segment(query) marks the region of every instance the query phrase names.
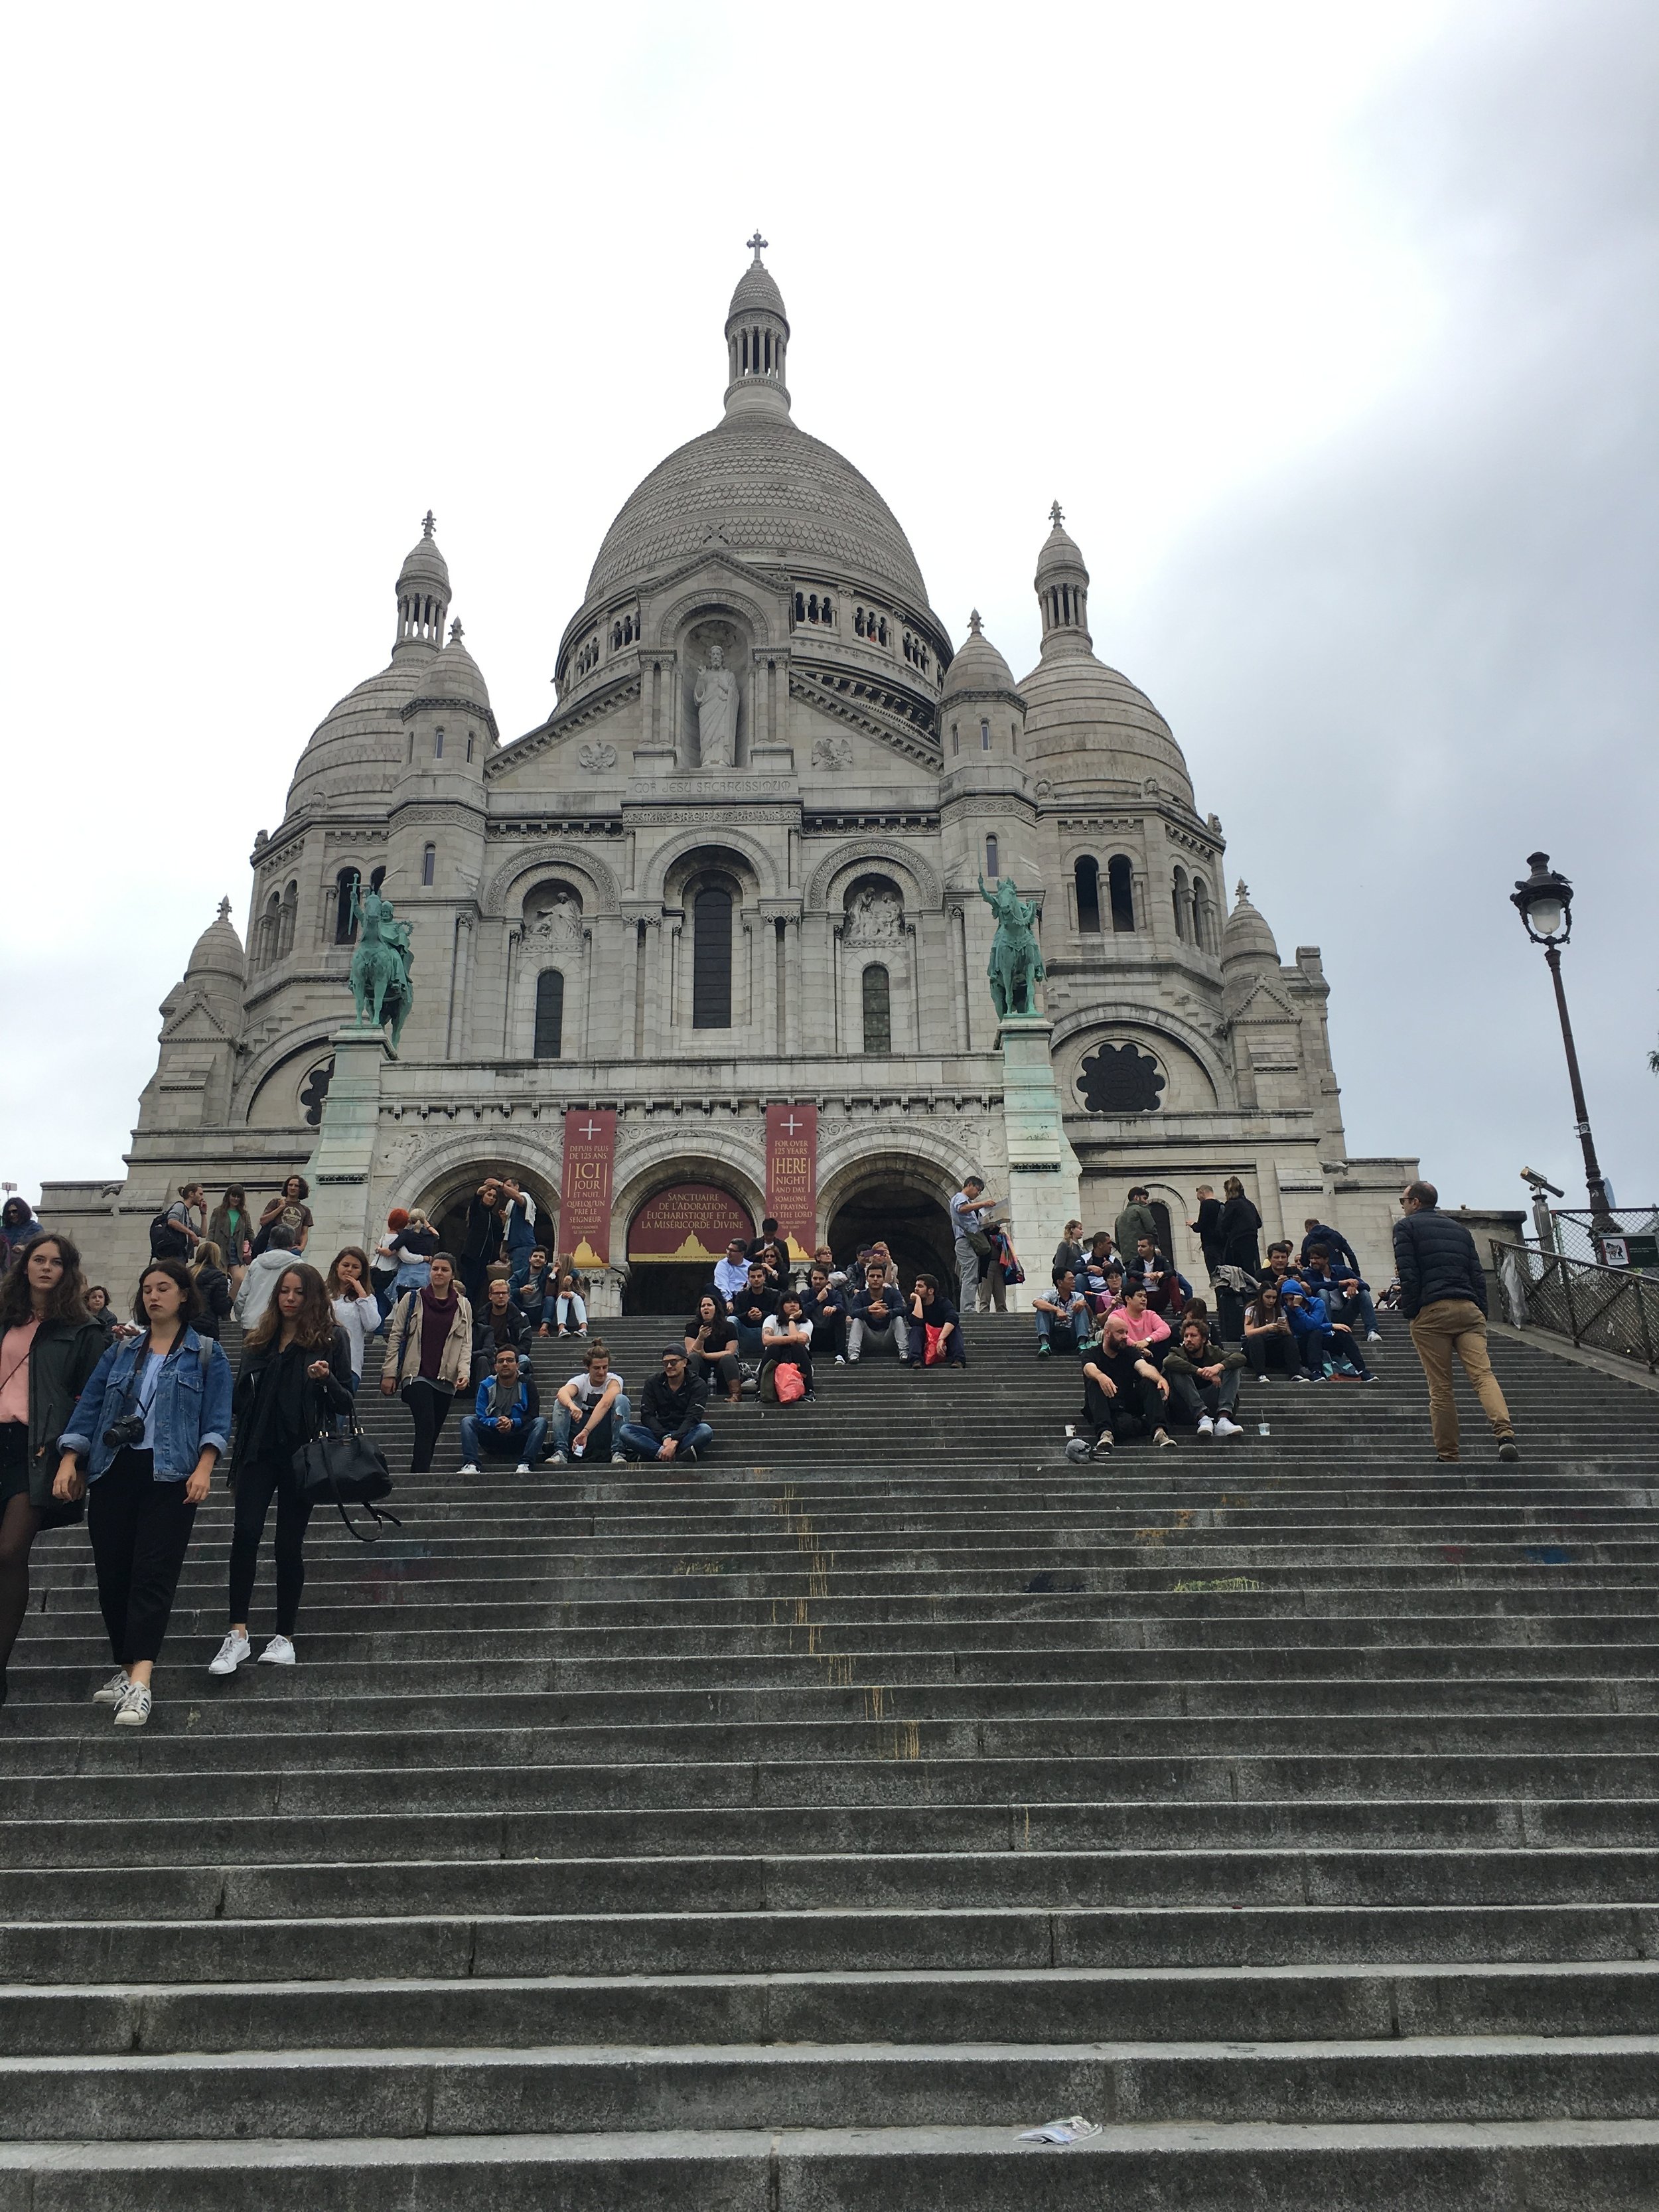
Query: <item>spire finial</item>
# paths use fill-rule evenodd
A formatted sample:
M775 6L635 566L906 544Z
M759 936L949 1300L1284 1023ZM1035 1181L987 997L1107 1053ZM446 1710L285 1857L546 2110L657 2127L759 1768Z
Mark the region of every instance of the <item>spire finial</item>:
M975 608L970 612L969 619L970 632L976 636L981 633L981 618L978 610Z
M1063 520L1063 511L1057 498L1050 508L1050 520L1054 527L1060 527Z
M422 526L423 538L428 540L432 538L435 526L435 515L429 507L423 519Z
M1249 890L1247 883L1241 878L1237 882L1235 888L1236 901L1249 902Z
M218 921L224 922L229 921L231 911L231 902L228 896L222 897L218 909Z
M463 628L459 618L456 617L450 623L450 643L459 645L464 635Z
M762 251L768 248L769 242L762 236L757 227L755 234L744 243L753 251L755 264L759 264Z

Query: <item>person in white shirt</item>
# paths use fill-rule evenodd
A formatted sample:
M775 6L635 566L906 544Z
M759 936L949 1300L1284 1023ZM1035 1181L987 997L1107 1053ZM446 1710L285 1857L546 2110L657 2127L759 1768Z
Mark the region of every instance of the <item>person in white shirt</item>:
M729 1243L725 1257L715 1264L713 1279L728 1315L733 1311L738 1296L747 1286L749 1268L747 1244L742 1237L733 1237Z
M983 1178L969 1174L960 1190L951 1199L948 1208L959 1276L960 1309L965 1312L974 1308L980 1275L981 1256L971 1240L985 1234L986 1219L998 1202L986 1197Z
M779 1364L788 1364L799 1369L805 1385L805 1398L814 1397L811 1346L814 1324L805 1316L803 1300L793 1289L783 1293L778 1312L766 1316L761 1327L763 1360L758 1395L769 1402L776 1401L775 1371Z
M618 1440L623 1425L631 1419L631 1404L623 1392L622 1375L611 1370L609 1348L597 1340L590 1346L586 1367L569 1379L558 1391L551 1419L553 1449L550 1463L565 1466L573 1458L608 1456L613 1463L623 1460Z
M369 1261L362 1249L350 1246L337 1253L325 1280L337 1323L345 1330L349 1354L354 1395L361 1383L367 1340L382 1331L383 1319L369 1282Z

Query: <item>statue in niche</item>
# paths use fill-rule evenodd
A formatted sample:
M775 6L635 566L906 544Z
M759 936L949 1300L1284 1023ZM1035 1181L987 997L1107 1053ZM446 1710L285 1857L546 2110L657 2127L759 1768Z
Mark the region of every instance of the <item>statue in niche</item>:
M700 766L729 768L734 766L738 707L738 680L735 673L725 666L722 649L716 644L709 647L707 661L696 678L694 694L698 714Z
M581 944L581 909L577 901L562 889L556 893L550 903L538 908L532 933L554 949L574 950Z
M856 893L850 906L844 939L854 945L897 942L902 937L902 906L898 893L884 885L866 885Z

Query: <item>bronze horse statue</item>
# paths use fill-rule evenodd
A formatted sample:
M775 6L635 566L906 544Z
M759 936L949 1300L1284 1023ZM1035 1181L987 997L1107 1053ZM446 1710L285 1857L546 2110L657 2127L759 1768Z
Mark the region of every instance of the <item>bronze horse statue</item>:
M982 873L979 878L979 891L997 915L998 923L987 970L994 1006L1000 1017L1035 1014L1034 985L1047 975L1040 946L1032 926L1038 910L1035 902L1020 899L1013 878L999 878L995 890L988 890Z
M357 1027L391 1024L390 1048L395 1056L404 1027L412 1006L410 925L395 919L394 908L380 890L381 874L378 870L366 894L356 879L351 884L350 912L358 939L350 969L350 982L356 1005Z

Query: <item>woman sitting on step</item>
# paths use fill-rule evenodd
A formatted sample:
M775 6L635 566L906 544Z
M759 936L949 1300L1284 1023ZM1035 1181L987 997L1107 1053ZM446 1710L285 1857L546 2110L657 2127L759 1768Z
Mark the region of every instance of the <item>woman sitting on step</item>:
M231 1475L235 1510L229 1569L228 1630L208 1671L217 1677L233 1674L251 1652L248 1620L259 1548L272 1500L276 1501L276 1632L259 1656L261 1663L293 1665L296 1656L293 1639L304 1579L303 1543L313 1506L301 1490L294 1457L353 1405L352 1371L348 1332L337 1322L324 1278L310 1265L297 1262L283 1269L264 1314L246 1340L235 1389L236 1435Z

